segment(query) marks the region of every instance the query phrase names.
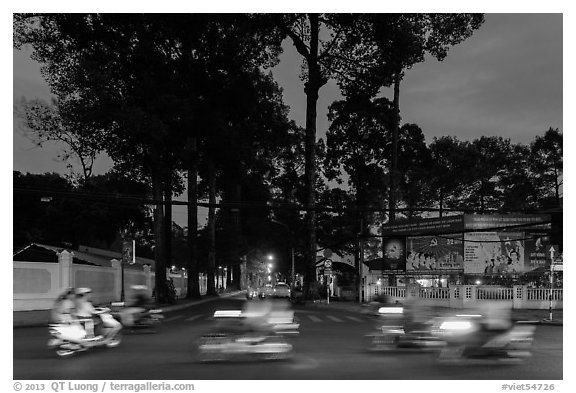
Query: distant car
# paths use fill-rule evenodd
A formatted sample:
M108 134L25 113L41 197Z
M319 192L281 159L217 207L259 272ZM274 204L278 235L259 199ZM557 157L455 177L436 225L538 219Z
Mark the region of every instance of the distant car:
M251 299L257 298L259 294L259 290L255 288L248 288L246 292L246 298L250 300Z
M259 295L259 297L264 298L268 298L273 296L274 294L274 289L272 285L270 284L266 284L264 287L260 288Z
M290 287L285 283L279 283L274 286L273 292L273 296L279 298L290 298Z

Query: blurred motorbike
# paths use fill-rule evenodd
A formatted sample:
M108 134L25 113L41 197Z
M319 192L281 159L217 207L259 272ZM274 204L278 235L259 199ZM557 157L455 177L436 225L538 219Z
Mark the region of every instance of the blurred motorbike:
M441 323L436 333L438 337L446 341L447 345L440 351L438 359L440 363L457 365L474 364L509 363L523 363L531 357L535 327L530 325L518 323L511 323L510 328L493 330L488 328L482 319L482 315L470 314L445 318Z
M112 314L116 319L120 320L125 330L128 329L132 331L142 331L156 333L160 331L162 322L164 317L161 309L147 309L130 317L125 314L130 311L127 310L124 302L115 302L110 305L114 308Z
M121 332L122 326L110 313L110 309L101 307L94 310L94 314L98 316L100 322L95 325L95 337L87 337L87 332L80 323L82 320L69 323L54 323L49 325L49 332L51 336L48 342L48 347L55 350L56 354L61 357L65 357L96 347L104 347L113 348L117 346L121 343Z
M205 362L239 360L276 360L289 359L293 354L293 347L289 337L297 333L299 325L293 321L290 324L287 320L277 323L272 323L265 329L253 331L245 327L241 310L234 310L230 311L215 311L214 318L216 325L213 332L205 334L196 341L198 360Z
M438 336L434 334L437 326L437 319L433 318L423 323L415 323L411 321L404 315L405 309L399 305L379 307L375 316L377 319L375 330L371 333L365 335L365 346L368 351L375 352L398 351L423 351L438 350L446 345L445 341Z

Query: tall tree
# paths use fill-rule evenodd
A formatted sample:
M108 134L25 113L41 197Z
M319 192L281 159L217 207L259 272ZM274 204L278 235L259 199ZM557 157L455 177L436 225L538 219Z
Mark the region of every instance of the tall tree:
M443 60L447 55L449 48L467 39L484 21L483 14L365 14L352 17L355 28L342 42L341 50L343 54L341 64L345 64L350 58L346 53L354 53L363 60L359 63L367 65L364 69L355 70L352 74L343 72L338 74L345 95L355 92L361 92L374 96L383 87L393 86L393 103L395 118L392 127L392 154L390 162L390 171L389 222L395 221L396 212L396 179L398 175L398 134L401 120L399 103L400 85L406 70L411 68L414 64L424 61L426 52L439 60Z
M543 136L537 136L530 146L531 150L533 171L536 177L537 185L543 200L552 195L555 207L561 207L560 199L561 195L560 189L563 184L563 134L557 129L549 128Z
M166 166L167 152L171 143L169 121L173 114L170 104L174 95L174 82L172 75L173 43L167 31L168 17L140 15L86 14L51 14L42 16L17 15L15 26L16 43L30 43L34 49L33 57L43 64L42 70L53 92L66 108L60 114L106 131L101 137L106 151L118 168L137 177L150 179L152 192L156 207L154 216L156 244L155 250L156 268L156 293L159 300L163 300L166 290L165 268L166 258L162 235L164 215L162 211L164 180L175 169Z
M319 91L327 82L333 74L335 61L332 55L333 50L346 33L348 28L347 21L328 14L298 14L294 15L284 15L280 17L279 25L281 30L291 41L298 52L303 58L303 65L301 78L304 82L304 91L306 95L305 177L307 218L307 242L305 256L307 266L305 275L304 290L307 294L311 282L315 282L316 244L316 175L316 133L317 103L319 96Z
M29 101L24 100L15 107L16 113L23 121L21 125L24 132L30 139L40 147L48 142L58 142L63 144L64 148L59 158L66 163L71 175L75 178L75 169L72 163L75 158L81 165L80 182L85 184L92 175L94 162L103 149L101 142L102 137L94 137L103 130L88 127L86 124L81 124L73 120L59 115L59 100L53 100L51 104L37 99Z

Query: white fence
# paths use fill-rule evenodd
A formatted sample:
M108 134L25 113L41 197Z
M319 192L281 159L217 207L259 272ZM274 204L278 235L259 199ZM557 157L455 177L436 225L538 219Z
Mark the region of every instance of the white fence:
M423 305L457 308L463 308L475 306L485 302L501 301L511 303L514 309L548 309L550 305L551 296L553 309L563 309L563 289L535 289L524 286L515 286L511 288L494 286L478 286L474 285L454 286L443 288L421 287L417 285L409 285L405 287L386 287L373 284L364 286L364 300L368 302L380 295L387 295L394 301L403 302L409 299L418 299Z
M92 299L95 304L104 304L120 300L122 288L122 270L120 261L112 260L112 267L108 267L73 264L73 253L65 250L58 254L58 263L28 262L13 262L13 311L47 310L52 308L54 301L63 289L69 287L88 287L92 289ZM124 269L124 281L125 295L129 296L131 285L146 285L152 294L155 275L147 265L143 270ZM187 276L183 273L175 273L167 272L167 278L172 279L176 290L177 298L184 298L187 293ZM199 275L200 294L206 294L207 282L206 275Z

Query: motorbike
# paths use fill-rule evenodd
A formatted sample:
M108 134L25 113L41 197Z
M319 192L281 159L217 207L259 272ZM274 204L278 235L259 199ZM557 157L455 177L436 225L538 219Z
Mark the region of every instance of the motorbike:
M532 355L533 338L535 330L535 326L519 323L511 323L511 326L505 329L494 330L488 329L482 321L482 315L459 315L444 319L436 332L437 336L446 341L447 345L439 352L438 360L440 363L453 365L507 363L514 364L526 362Z
M404 314L404 307L396 305L394 306L380 307L375 316L377 320L375 330L364 337L366 349L371 352L402 351L414 351L418 352L439 350L446 345L445 341L434 333L437 326L437 319L433 318L423 323L414 323L409 321Z
M233 312L228 311L222 312L218 311L213 315L216 323L216 328L213 332L205 334L196 341L198 360L204 362L243 360L280 360L292 358L294 348L290 338L298 333L299 324L293 321L275 321L278 323L271 323L268 328L256 331L244 328L241 311Z
M162 322L164 317L161 309L147 309L134 318L127 318L125 314L126 308L125 302L116 302L111 304L113 308L112 315L122 323L125 330L129 329L131 331L142 331L156 333L160 331Z
M79 352L85 351L92 348L99 347L115 348L121 343L121 332L122 326L110 313L110 308L101 307L95 309L94 314L98 316L100 323L95 323L95 337L87 337L87 332L81 324L82 320L78 320L67 323L53 323L49 325L49 332L51 336L48 342L48 347L55 350L56 354L61 357L67 357Z

